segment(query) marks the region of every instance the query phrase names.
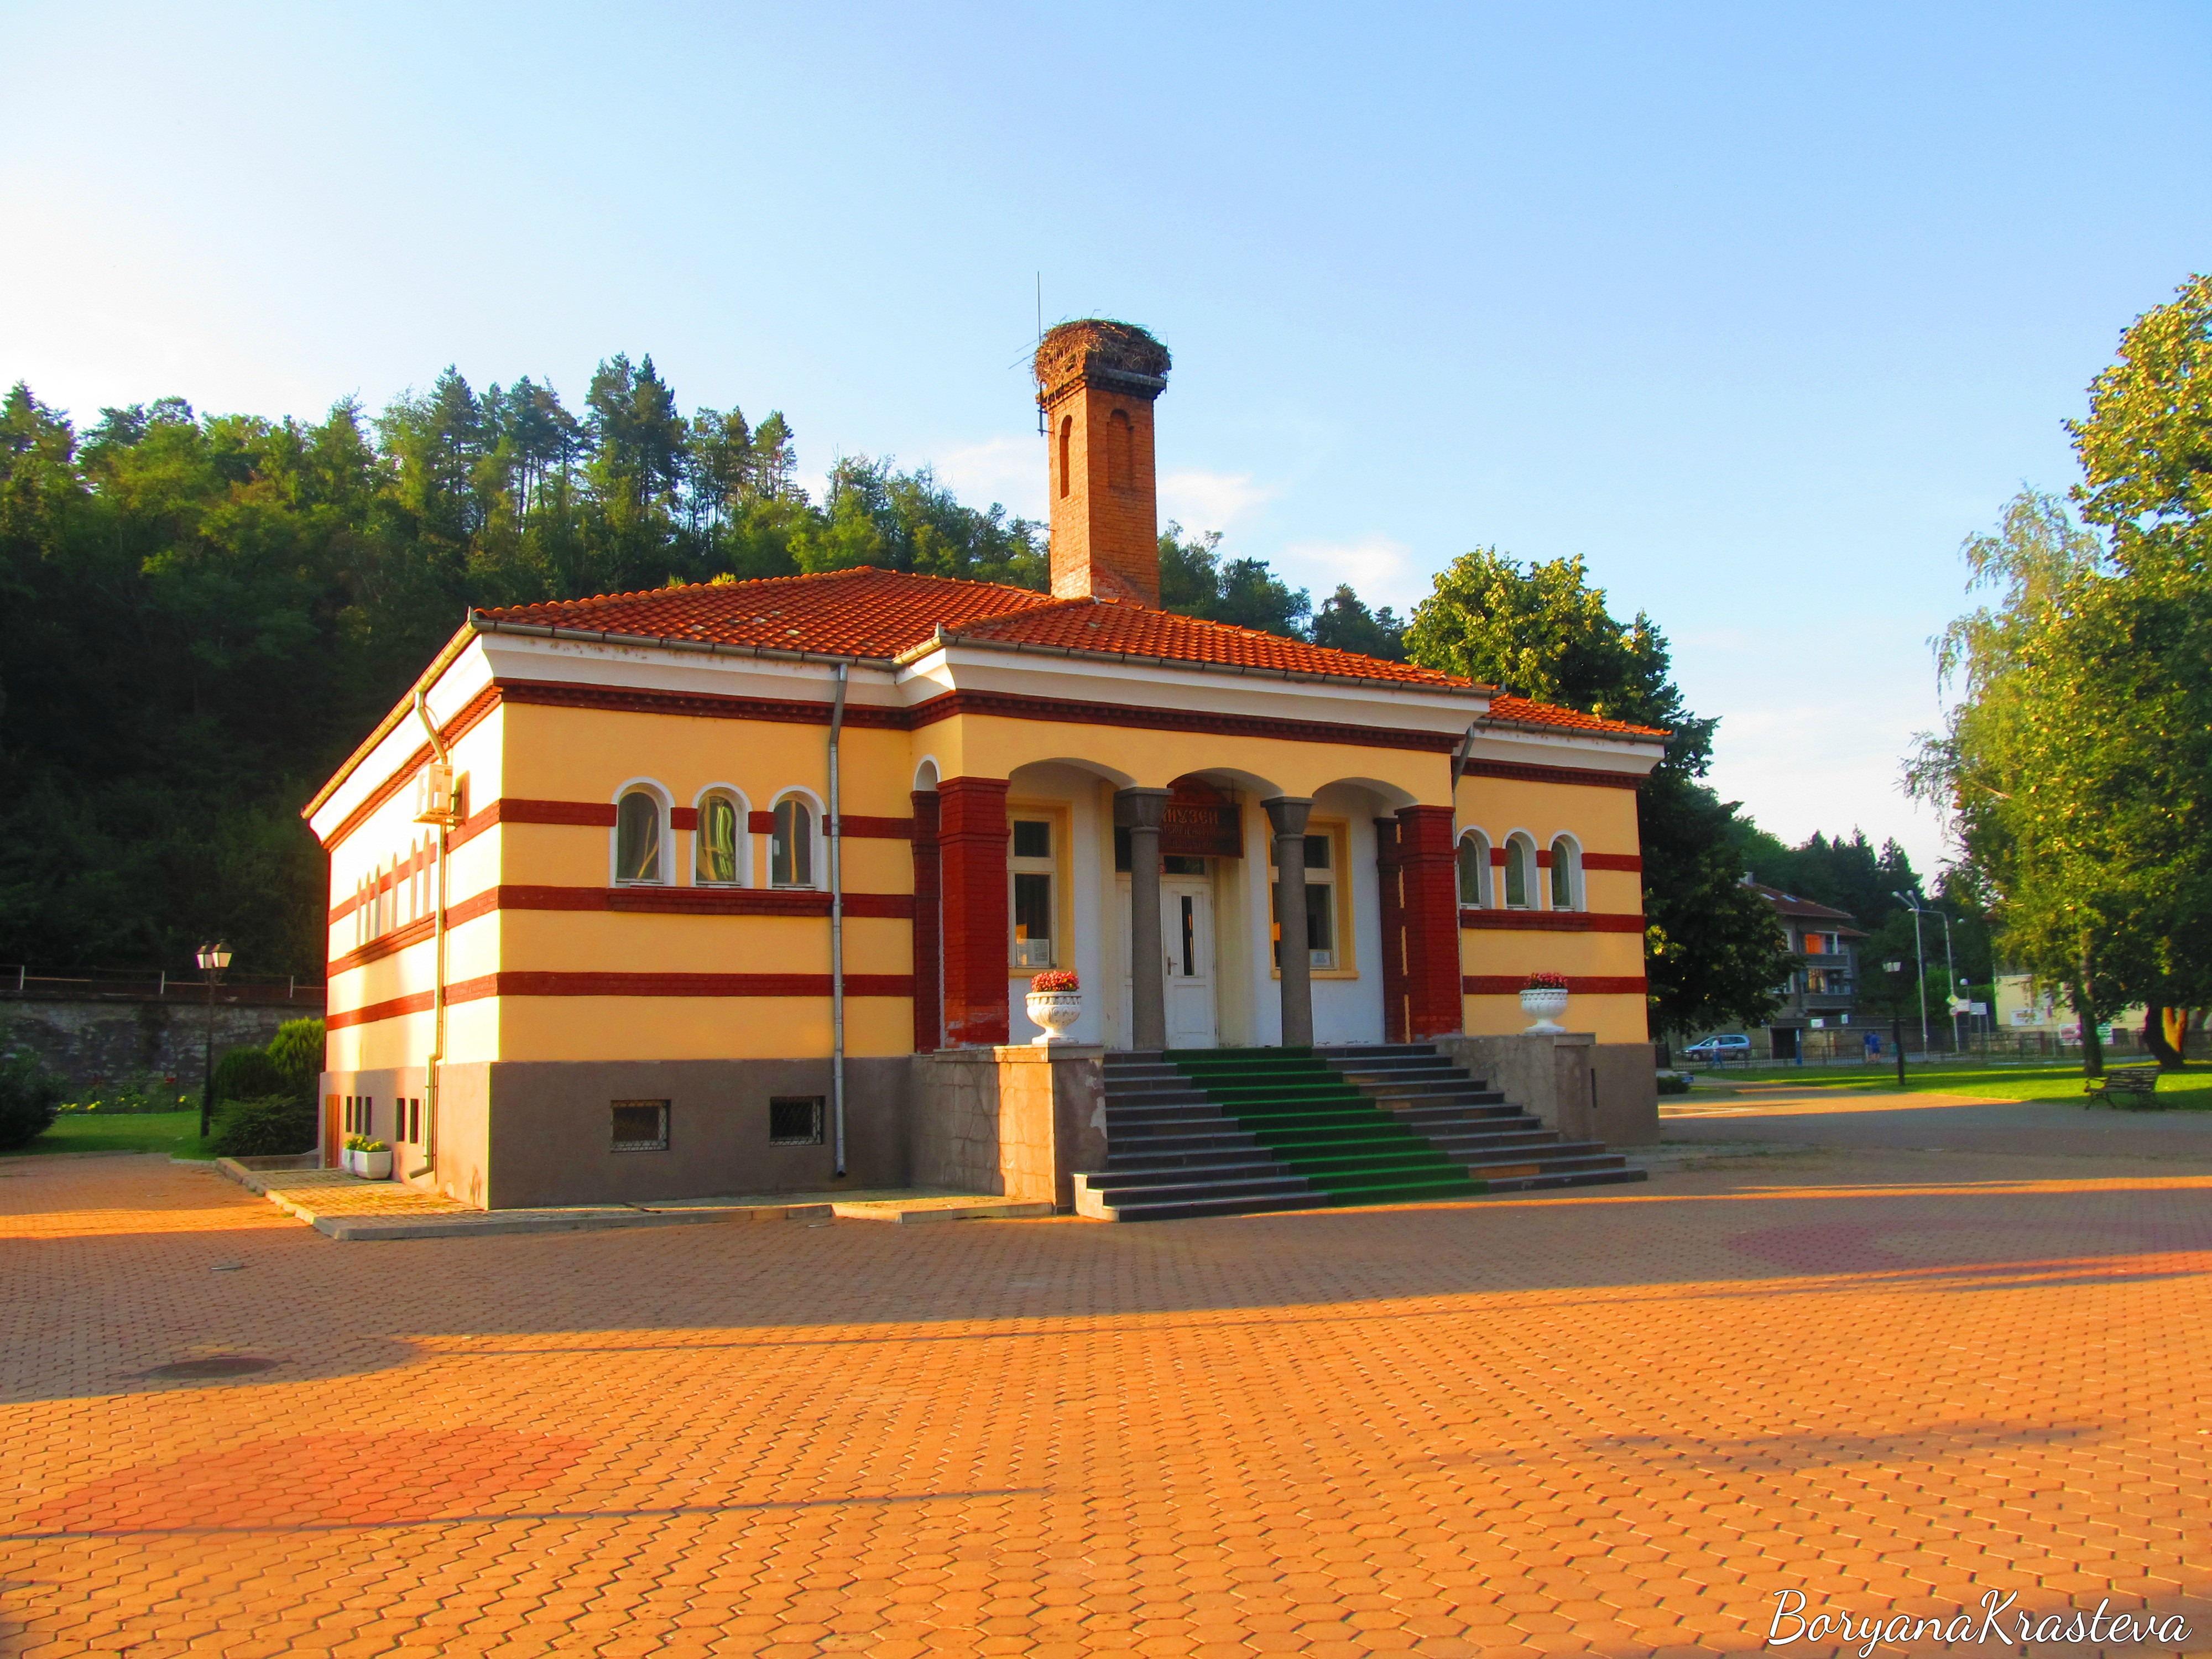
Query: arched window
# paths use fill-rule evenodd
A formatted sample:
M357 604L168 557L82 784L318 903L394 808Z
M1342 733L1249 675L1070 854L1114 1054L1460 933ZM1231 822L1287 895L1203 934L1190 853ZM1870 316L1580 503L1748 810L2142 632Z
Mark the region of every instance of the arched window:
M1538 890L1534 845L1528 836L1517 833L1510 837L1506 845L1507 858L1504 868L1505 908L1534 908Z
M785 797L775 807L771 857L771 886L781 888L811 888L814 884L814 815L808 801L798 797Z
M1581 858L1578 847L1571 837L1563 834L1555 838L1550 850L1551 908L1555 910L1579 910L1584 908Z
M664 880L662 854L662 816L660 802L652 793L639 787L623 795L617 806L616 877L621 883L659 883Z
M1134 488L1133 437L1132 422L1127 410L1115 409L1111 412L1109 421L1109 487L1113 489L1125 491Z
M1058 455L1059 495L1065 499L1070 493L1070 465L1073 416L1063 416L1059 430Z
M699 801L697 825L695 834L695 882L699 884L727 885L740 884L744 877L744 854L747 845L746 813L742 803L728 792L717 790L707 793Z
M1486 836L1479 830L1468 830L1460 839L1457 855L1459 903L1465 908L1490 908L1491 851Z

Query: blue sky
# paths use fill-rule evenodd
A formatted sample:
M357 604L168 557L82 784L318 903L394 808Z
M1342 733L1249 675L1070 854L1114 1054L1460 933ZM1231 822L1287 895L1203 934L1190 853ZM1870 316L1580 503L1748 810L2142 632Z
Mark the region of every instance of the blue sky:
M2023 483L2062 489L2074 475L2063 427L2128 321L2210 260L2212 12L2198 5L1212 7L149 6L13 3L0 9L1 374L76 412L176 392L205 410L314 415L346 392L374 405L454 362L474 383L546 376L574 403L600 356L650 352L686 404L786 410L811 472L852 452L931 463L970 501L1041 514L1043 465L1023 368L1042 275L1046 319L1104 312L1153 326L1177 357L1159 420L1164 511L1316 590L1348 579L1374 601L1411 605L1453 555L1491 543L1524 558L1581 554L1620 614L1646 608L1668 633L1692 706L1723 716L1715 781L1781 835L1863 826L1933 860L1938 828L1897 792L1899 757L1938 713L1926 641L1961 604L1957 548Z

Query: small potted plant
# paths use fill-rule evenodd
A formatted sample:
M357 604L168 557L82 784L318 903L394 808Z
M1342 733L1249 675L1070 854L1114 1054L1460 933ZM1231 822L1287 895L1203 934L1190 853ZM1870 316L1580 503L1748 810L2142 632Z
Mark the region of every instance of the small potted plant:
M1558 1017L1565 1012L1570 997L1570 984L1565 975L1546 972L1537 972L1528 975L1519 994L1521 1007L1535 1022L1527 1028L1529 1033L1547 1034L1560 1032L1565 1029L1557 1023Z
M353 1134L346 1137L343 1144L342 1165L347 1172L365 1179L383 1180L391 1178L392 1166L392 1152L386 1144L361 1134Z
M1025 1010L1030 1020L1044 1029L1032 1042L1034 1045L1043 1046L1074 1041L1066 1034L1079 1015L1081 1004L1078 975L1071 970L1048 970L1034 975L1025 999Z

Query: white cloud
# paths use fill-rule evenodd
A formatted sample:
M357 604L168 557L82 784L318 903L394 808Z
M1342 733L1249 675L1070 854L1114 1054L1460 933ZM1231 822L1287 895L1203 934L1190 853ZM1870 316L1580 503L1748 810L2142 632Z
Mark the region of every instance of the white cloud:
M1189 532L1228 531L1244 513L1272 498L1277 491L1254 484L1250 474L1231 474L1183 468L1159 475L1158 484L1161 522L1176 521Z
M1296 586L1311 589L1317 601L1342 583L1349 583L1371 608L1389 605L1403 611L1425 592L1427 582L1413 564L1408 549L1402 544L1378 533L1349 542L1303 542L1288 544L1272 561L1279 574Z
M1042 439L1031 434L1002 434L980 442L931 453L923 459L933 468L939 483L952 490L963 503L981 509L995 501L1021 517L1042 520L1047 516L1046 458Z

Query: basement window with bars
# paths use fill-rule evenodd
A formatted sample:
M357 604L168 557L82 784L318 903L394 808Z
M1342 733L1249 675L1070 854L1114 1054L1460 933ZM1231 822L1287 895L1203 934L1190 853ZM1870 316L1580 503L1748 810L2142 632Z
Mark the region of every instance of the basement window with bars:
M769 1110L769 1141L774 1146L821 1145L823 1139L823 1102L821 1097L772 1097Z
M617 1101L611 1103L611 1150L617 1152L666 1151L669 1147L670 1103L665 1100L651 1101Z

